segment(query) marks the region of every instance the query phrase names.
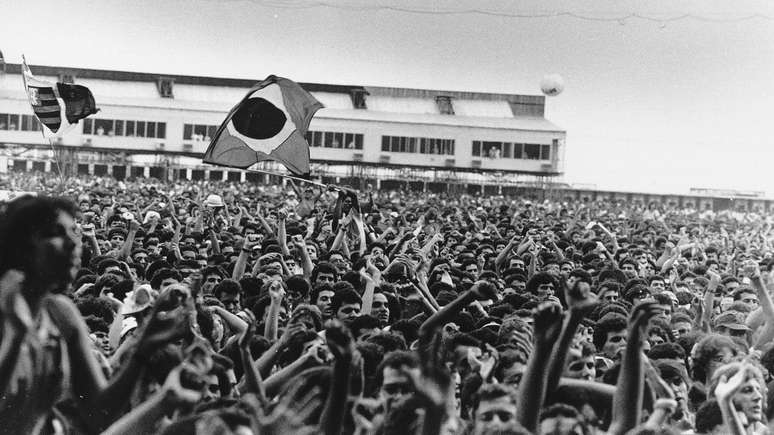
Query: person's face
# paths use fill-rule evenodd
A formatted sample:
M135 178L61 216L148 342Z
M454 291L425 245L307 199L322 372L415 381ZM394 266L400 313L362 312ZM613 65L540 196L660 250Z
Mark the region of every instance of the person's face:
M339 273L343 273L347 271L348 269L348 265L344 257L338 254L335 254L330 257L330 263L334 265L339 272Z
M571 378L589 381L594 381L596 377L596 370L594 358L590 355L583 357L581 353L577 351L572 351L569 356L569 361L565 371L564 375Z
M359 303L353 303L351 304L344 304L340 306L336 313L336 318L344 322L348 322L360 315L360 311L361 307Z
M680 406L684 406L687 404L688 392L688 386L682 378L677 376L672 379L666 380L667 384L669 385L673 392L676 400Z
M32 237L33 249L32 261L27 272L37 277L47 284L63 284L73 280L80 266L81 250L81 238L76 235L77 227L73 217L64 212L60 211L54 226L45 229Z
M634 265L630 263L624 263L621 267L621 269L627 277L627 278L631 279L637 277L637 271Z
M309 255L313 262L314 261L318 259L317 254L318 256L317 248L315 245L307 244L306 247Z
M602 349L604 356L613 360L617 359L625 348L627 343L627 330L625 329L618 331L608 332L607 337Z
M688 334L688 333L692 331L692 324L688 322L678 322L673 325L673 331L677 338L681 337Z
M90 337L96 347L103 355L108 356L112 353L112 348L110 344L109 335L106 333L101 331L97 331L90 334Z
M380 324L384 326L389 323L390 315L390 310L389 310L387 297L381 293L376 293L373 298L371 314L379 320Z
M222 293L220 300L223 304L226 310L233 314L238 313L241 308L240 303L240 296L238 293L234 294L230 293Z
M320 272L322 273L318 273L316 280L316 285L327 284L331 285L335 283L335 277L333 273L324 273Z
M732 399L736 409L742 412L750 423L762 421L763 417L762 406L762 387L755 377L750 377L742 386L740 391L734 395Z
M136 263L143 265L147 265L148 261L148 255L144 253L138 253L134 256L133 257L133 261Z
M526 364L517 361L508 367L502 370L502 382L515 388L519 386L526 368Z
M477 276L478 274L478 269L476 265L477 264L468 264L465 268L465 272L474 276Z
M205 403L210 402L216 400L220 397L220 390L217 376L213 374L203 376L202 380L204 381L204 384L200 401Z
M332 298L335 292L326 290L320 292L315 303L325 318L330 318L332 315L331 310L331 306Z
M706 372L706 379L711 379L717 369L723 365L732 362L734 357L734 353L731 349L727 347L723 347L711 358L708 364Z
M617 301L619 299L619 295L617 291L612 289L605 289L602 293L600 299L603 301L610 303Z
M125 240L124 236L120 234L113 234L110 238L109 240L113 248L120 248L123 244Z
M651 282L650 287L652 293L654 294L658 294L665 290L666 286L664 281L659 279L656 279Z
M413 385L410 379L401 370L389 367L385 367L382 372L383 376L383 381L379 391L379 398L384 404L387 411L395 402L414 393ZM419 375L419 368L408 368L404 366L403 370L414 372Z
M561 274L564 278L567 278L572 271L574 266L568 263L565 263L560 266L560 270Z
M746 305L752 309L750 310L754 310L758 307L759 303L757 295L754 293L746 293L746 292L739 295L739 300Z
M545 266L544 271L556 277L560 276L560 268L559 264L555 263L550 263Z
M208 274L204 279L202 286L202 290L204 294L211 294L214 287L222 281L222 277L217 274Z
M550 297L554 295L555 287L553 283L542 283L537 288L537 295L540 300L546 300Z
M482 435L485 431L491 433L495 432L499 429L504 429L512 425L516 418L516 406L511 398L504 396L488 400L482 400L479 404L475 411L473 435Z

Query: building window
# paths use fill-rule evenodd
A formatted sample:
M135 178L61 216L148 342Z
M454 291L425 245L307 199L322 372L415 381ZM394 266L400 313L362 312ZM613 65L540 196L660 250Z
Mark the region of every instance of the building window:
M431 154L444 155L454 155L455 147L455 143L454 139L421 138L413 137L389 136L382 136L382 151L409 153Z
M540 160L540 154L541 152L539 144L524 144L524 154L526 159L531 160Z
M173 87L174 81L169 78L159 78L157 82L157 86L159 94L163 98L174 98L173 91Z
M363 135L358 133L338 132L307 131L306 137L307 141L311 147L320 147L342 149L354 149L363 150Z
M513 146L513 158L516 159L522 159L523 157L523 145L525 144L519 143L514 143Z
M550 145L541 145L541 160L549 160L551 159L550 154Z
M191 124L184 124L183 138L184 140L209 141L215 134L217 130L218 126L213 125Z
M367 109L366 101L366 97L369 93L364 89L352 89L350 92L351 97L353 106L356 109Z
M83 129L83 134L92 134L93 130L93 119L87 118L85 120L84 118Z
M438 108L440 114L449 115L454 115L454 111L452 103L450 96L444 96L440 95L436 97L436 104Z
M103 119L92 119L86 118L83 124L83 134L89 135L106 136L135 137L162 138L166 138L166 123L162 122Z

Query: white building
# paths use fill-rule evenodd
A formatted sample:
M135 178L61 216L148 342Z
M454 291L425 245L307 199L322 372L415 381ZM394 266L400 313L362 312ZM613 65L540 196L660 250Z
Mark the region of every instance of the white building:
M302 83L325 107L313 118L307 138L310 143L313 175L382 179L414 179L432 183L452 180L482 184L499 184L561 175L566 132L544 118L545 97L535 96ZM70 151L71 161L59 162L75 173L110 173L119 178L127 176L177 176L191 178L217 178L244 179L243 171L227 171L201 164L200 157L208 146L210 138L230 110L257 80L180 76L42 66L31 66L32 73L44 80L76 83L88 87L93 93L100 112L80 122L78 126L54 144L56 148ZM54 154L40 133L24 92L20 64L6 64L0 75L0 147L6 151L0 159L0 170L50 169Z

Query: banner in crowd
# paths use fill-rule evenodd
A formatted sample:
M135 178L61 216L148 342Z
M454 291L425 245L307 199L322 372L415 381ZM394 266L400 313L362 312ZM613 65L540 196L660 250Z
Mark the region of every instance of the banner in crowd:
M53 83L38 79L32 74L25 60L22 64L23 76L26 92L34 113L43 126L43 133L47 138L61 136L74 127L79 120L98 112L93 95L87 87L79 85L60 83Z
M309 146L305 138L311 118L323 105L299 85L291 80L272 75L252 88L243 100L232 109L212 140L202 160L206 163L245 169L260 161L273 160L282 164L295 175L308 176L310 171L309 162Z

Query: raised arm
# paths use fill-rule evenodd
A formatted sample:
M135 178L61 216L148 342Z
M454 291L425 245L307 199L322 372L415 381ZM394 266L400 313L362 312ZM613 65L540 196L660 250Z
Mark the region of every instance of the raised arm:
M347 408L346 403L350 381L352 362L356 352L354 341L346 327L342 324L337 322L328 327L326 331L327 344L334 357L334 366L328 394L320 421L320 427L325 435L340 435L341 429Z
M650 319L660 312L660 308L656 303L646 302L636 306L633 310L629 320L629 328L626 348L623 355L613 405L613 420L608 431L611 435L622 435L635 427L639 423L643 401L644 383L644 374L642 364L643 353L642 348L645 337L645 330Z
M191 368L182 364L170 372L161 390L135 408L111 425L102 435L129 435L149 433L156 433L159 423L167 413L173 410L180 404L194 405L201 397L201 392L188 389L182 386L180 377L183 370Z
M139 230L140 226L139 222L132 220L129 225L129 230L126 238L117 255L117 260L123 260L129 257L131 252L131 249L134 243L137 232Z
M534 347L530 355L519 387L516 412L516 417L520 424L532 433L537 433L539 420L539 414L545 399L549 361L553 344L559 335L562 323L562 314L560 305L552 303L544 303L536 310L534 324Z
M273 281L269 288L270 300L271 300L264 330L264 336L271 342L277 341L279 311L281 306L282 299L284 298L285 292L281 285L278 281Z
M565 296L568 305L562 330L556 343L554 346L551 358L549 362L548 379L548 383L546 389L546 394L551 395L556 389L558 385L566 364L567 355L575 333L585 314L591 311L597 304L597 300L596 295L592 292L589 284L578 280Z
M287 212L284 208L280 208L277 213L277 238L278 244L283 255L290 255L290 252L287 243L286 223L287 217Z

